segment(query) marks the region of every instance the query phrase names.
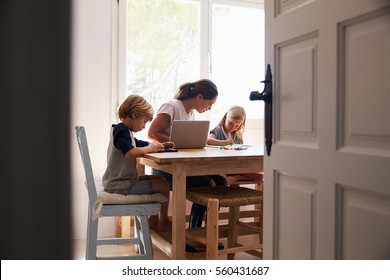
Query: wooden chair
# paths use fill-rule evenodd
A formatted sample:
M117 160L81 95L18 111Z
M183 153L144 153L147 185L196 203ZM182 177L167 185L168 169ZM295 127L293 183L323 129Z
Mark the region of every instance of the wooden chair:
M86 244L86 259L153 259L153 252L150 235L148 215L157 215L161 206L160 202L166 201L166 199L162 194L158 193L151 195L130 195L110 194L103 191L98 193L96 189L96 185L93 174L86 135L85 128L81 126L75 126L76 134L79 148L85 172L88 195L88 220ZM98 238L98 222L100 218L107 217L115 217L118 216L134 216L135 220L135 224L136 236L131 238ZM126 244L134 244L138 247L135 255L133 251L132 254L123 256L111 256L109 257L97 256L97 246L104 245L123 245Z
M229 259L234 259L234 254L240 252L252 252L262 248L262 242L245 246L237 243L237 240L241 229L249 230L253 234L262 234L262 227L241 222L239 217L240 213L239 208L246 205L262 205L263 199L263 195L262 191L252 189L238 186L231 186L229 187L221 186L215 187L205 187L191 188L187 190L186 195L187 199L192 202L207 206L207 220L205 228L192 228L187 230L187 237L201 243L206 244L206 259L217 259L219 254L227 254ZM229 221L227 226L223 227L219 225L219 211L220 207L229 207ZM227 238L227 248L218 251L218 242L219 238Z
M258 204L254 204L252 209L248 209L240 208L239 215L239 219L246 220L250 219L252 221L244 222L238 221L241 225L243 227L251 228L255 228L255 234L258 234L259 243L263 244L263 233L262 229L263 221L263 203ZM229 186L233 187L246 186L250 185L255 187L254 189L263 192L263 173L262 176L257 180L247 180L237 181L233 184ZM262 259L263 257L263 250L253 250L245 252ZM249 234L253 234L253 231L243 231L237 234L240 236ZM234 254L228 255L230 259L234 259ZM224 215L220 213L220 219L221 221L221 215L223 220Z

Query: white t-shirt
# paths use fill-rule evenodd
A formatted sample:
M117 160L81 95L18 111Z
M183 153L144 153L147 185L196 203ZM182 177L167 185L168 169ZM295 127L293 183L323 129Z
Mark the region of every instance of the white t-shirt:
M170 122L161 132L164 134L169 136L172 123L173 120L194 120L194 114L193 112L189 113L188 114L181 100L176 99L172 99L161 106L158 111L157 114L168 114L170 117Z

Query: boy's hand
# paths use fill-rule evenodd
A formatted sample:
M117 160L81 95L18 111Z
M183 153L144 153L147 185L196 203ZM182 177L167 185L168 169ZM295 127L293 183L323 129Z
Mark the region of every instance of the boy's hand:
M148 146L150 150L150 152L157 152L161 150L162 149L164 149L164 145L160 143L156 142L153 142L148 145Z

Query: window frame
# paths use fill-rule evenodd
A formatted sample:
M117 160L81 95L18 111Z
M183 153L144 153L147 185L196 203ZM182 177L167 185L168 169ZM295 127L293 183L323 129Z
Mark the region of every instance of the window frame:
M112 22L111 75L111 122L115 123L119 121L116 115L119 105L127 96L126 91L126 44L127 0L112 0L112 10L111 14ZM211 60L212 54L211 50L212 44L211 40L212 32L212 28L210 24L211 20L211 12L213 4L218 4L243 7L248 7L264 9L264 0L188 0L200 3L200 78L210 78L210 69L212 69ZM207 113L203 118L209 119L209 115Z

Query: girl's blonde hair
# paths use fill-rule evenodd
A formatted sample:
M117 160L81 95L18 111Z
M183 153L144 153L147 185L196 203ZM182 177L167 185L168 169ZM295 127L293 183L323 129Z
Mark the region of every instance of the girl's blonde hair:
M218 124L223 126L227 118L230 118L234 120L241 121L242 121L241 125L239 127L235 133L236 133L237 137L241 139L243 138L243 134L245 129L246 115L245 109L243 107L237 105L233 106L228 110Z
M118 110L118 116L121 121L127 117L132 118L137 118L141 116L146 116L149 122L153 119L154 111L152 107L148 101L146 101L146 99L141 96L134 94L130 94L124 101L121 105Z

